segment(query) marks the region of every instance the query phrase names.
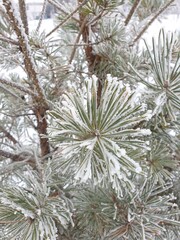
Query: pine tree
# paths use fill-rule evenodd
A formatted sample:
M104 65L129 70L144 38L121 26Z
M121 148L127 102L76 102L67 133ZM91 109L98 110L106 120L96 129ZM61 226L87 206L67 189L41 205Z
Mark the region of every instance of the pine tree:
M156 20L164 17L175 5L175 0L83 0L71 1L45 0L36 30L30 32L25 0L19 0L17 5L13 0L3 0L0 6L0 67L1 71L0 82L0 175L0 240L57 240L86 240L178 240L180 233L180 197L179 190L180 180L179 176L180 146L180 43L180 35L160 30L159 35L152 38L151 45L144 40L144 34ZM46 13L46 8L51 5L56 11L54 30L47 32L40 31L43 17Z

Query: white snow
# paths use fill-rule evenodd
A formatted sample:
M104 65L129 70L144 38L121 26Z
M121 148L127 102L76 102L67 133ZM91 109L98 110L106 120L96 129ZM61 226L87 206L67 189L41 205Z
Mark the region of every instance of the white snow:
M143 35L143 39L145 39L148 44L151 44L152 42L152 38L153 36L156 40L158 37L160 29L164 28L165 32L180 32L180 15L176 14L171 14L166 16L161 19L161 17L160 16L159 20L155 20L153 24L148 28L147 32ZM141 39L140 44L141 47L144 46L144 41L142 40Z
M52 19L43 19L42 22L40 29L40 33L41 32L45 31L43 32L48 33L54 28L54 20ZM29 30L31 31L36 30L37 26L38 26L39 20L33 20L29 21Z
M174 130L170 130L168 134L174 137L176 136L176 132Z

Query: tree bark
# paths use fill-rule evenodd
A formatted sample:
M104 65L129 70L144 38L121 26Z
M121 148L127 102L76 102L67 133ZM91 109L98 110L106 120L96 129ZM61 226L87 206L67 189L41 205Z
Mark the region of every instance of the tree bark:
M85 44L88 44L84 47L87 63L88 61L88 66L89 74L92 75L94 74L97 75L96 73L97 73L96 71L101 61L102 57L99 55L93 53L93 47L89 39L89 35L90 35L89 31L89 27L87 25L88 22L84 23L86 20L86 16L81 12L83 11L79 11L80 25L80 30L83 23L84 24L82 32L82 38ZM102 89L102 80L100 76L96 76L98 77L98 82L97 99L97 106L99 106L101 97ZM82 4L82 0L79 0L79 4Z
M32 98L33 110L36 116L37 124L37 129L39 136L41 152L41 157L43 157L50 153L50 148L49 143L47 138L42 137L42 135L46 135L47 133L47 128L46 111L47 111L49 107L42 89L40 84L40 80L36 69L36 65L32 56L32 53L29 41L27 33L26 35L27 29L25 25L24 27L25 21L24 17L22 22L21 19L22 18L18 18L18 14L13 4L10 0L3 0L3 3L5 7L8 16L16 34L18 39L19 45L21 48L24 59L24 63L27 74L29 79L32 83L28 84L31 86L31 91L35 92L35 94Z

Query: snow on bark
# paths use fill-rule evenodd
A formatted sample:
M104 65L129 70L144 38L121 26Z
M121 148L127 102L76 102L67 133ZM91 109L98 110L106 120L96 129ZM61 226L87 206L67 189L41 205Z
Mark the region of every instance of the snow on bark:
M14 2L9 0L3 0L3 3L6 9L8 15L11 21L13 27L15 31L18 38L19 44L23 53L24 57L24 62L27 73L31 80L32 80L33 84L34 87L38 95L38 99L37 99L39 103L43 104L45 108L48 108L45 97L43 93L43 91L40 85L40 80L38 77L36 66L33 58L32 55L31 46L30 48L28 37L25 31L24 25L22 21L18 11Z
M39 134L40 141L41 155L43 157L48 154L49 154L50 150L49 143L47 139L46 138L42 138L42 135L47 135L47 127L46 112L48 109L48 104L40 84L40 80L37 72L36 65L32 56L32 53L31 48L29 44L29 40L27 35L25 31L24 25L14 2L9 0L3 0L3 3L7 12L7 14L10 19L12 26L14 29L18 39L20 48L23 54L24 58L25 69L26 69L28 76L32 82L32 91L34 91L37 93L37 97L33 97L34 112L36 116L37 122L37 130Z

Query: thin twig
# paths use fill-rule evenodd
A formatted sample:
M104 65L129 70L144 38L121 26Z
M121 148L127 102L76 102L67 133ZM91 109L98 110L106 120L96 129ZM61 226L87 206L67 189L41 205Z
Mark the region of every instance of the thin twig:
M4 133L5 137L6 137L12 142L14 143L12 144L16 144L19 142L10 134L12 133L10 133L5 129L1 126L0 125L0 130Z
M8 158L15 162L17 162L21 161L26 162L34 166L35 165L35 161L33 157L31 156L27 156L27 153L26 155L20 154L16 154L8 152L4 150L0 150L0 156L2 156L6 158Z
M8 89L10 88L8 88L2 84L0 82L0 89L3 90L1 91L10 95L16 99L20 99L22 98L10 90ZM13 90L14 90L14 89L13 88ZM2 112L1 111L1 113L2 113Z
M24 66L21 66L21 65L22 63L20 58L16 56L20 53L16 52L16 54L12 55L9 54L9 49L6 48L8 47L2 47L0 44L0 48L4 53L4 60L6 60L10 63L14 64L14 63L22 68L25 73L25 71Z
M37 94L23 86L17 83L15 83L11 81L1 78L0 79L0 83L10 86L13 88L17 89L32 96L38 97L37 96Z
M31 116L35 116L35 113L31 113L27 112L29 113L19 114L14 113L16 114L9 114L6 112L2 111L1 114L3 114L5 116L17 119L19 117L24 117L28 120L29 124L33 127L34 130L37 130L37 127L36 127L34 122L33 121L30 117ZM31 110L30 108L29 110Z
M75 10L71 13L59 24L51 31L45 36L48 37L53 33L60 27L70 19L76 12L86 4L89 0L84 0L83 4L82 2L79 6L77 6Z
M130 10L130 11L125 21L125 26L127 26L135 12L141 1L142 0L135 0L135 1L131 9Z
M57 9L63 13L63 14L68 15L69 13L65 11L65 10L61 8L60 4L53 0L49 0L47 1L51 4ZM79 19L78 19L73 16L72 15L72 19L79 23L80 22Z
M33 83L33 86L37 92L36 101L37 104L42 106L42 104L45 109L48 109L48 105L43 92L42 88L41 88L39 79L38 75L36 71L36 66L33 58L32 57L31 47L30 47L28 38L25 32L25 30L23 30L23 24L21 20L22 19L17 18L18 14L17 10L16 10L13 2L9 0L3 0L3 3L7 12L7 14L14 29L16 34L24 56L24 62L27 73L29 77L29 79L31 79Z
M5 43L10 43L14 45L19 46L19 43L16 41L10 38L6 37L2 36L4 37L0 37L0 41L7 42Z
M166 10L175 0L170 0L166 5L159 10L145 26L136 37L133 41L131 45L132 47L135 43L136 42L137 42L149 27L157 18L160 14Z
M71 64L75 54L77 46L75 45L78 44L79 41L82 33L85 25L87 21L86 22L86 18L84 18L84 19L81 26L80 30L76 39L75 42L72 52L70 57L69 64Z
M43 90L40 83L40 79L38 74L37 71L37 66L33 57L31 46L30 46L28 37L24 30L22 20L18 17L18 13L14 4L15 3L10 0L3 0L3 3L13 28L17 36L19 43L20 46L22 50L24 63L26 71L28 75L28 78L32 83L31 89L36 92L37 95L34 95L32 99L33 101L34 107L33 105L33 110L35 114L37 123L37 130L39 137L40 143L41 155L42 157L47 155L50 151L50 147L49 143L47 139L42 138L42 135L47 135L47 129L48 123L46 117L46 112L49 108L49 105L47 101Z
M72 46L79 47L84 47L97 45L104 42L109 40L112 36L111 34L110 36L107 36L109 37L103 39L99 41L86 43L80 43L74 44L76 43L72 44L74 43L65 44L61 44L60 46L63 47L74 47ZM59 44L60 43L49 45L51 47L58 46L60 45ZM58 39L61 40L63 39Z
M35 114L33 113L17 114L7 114L6 112L2 112L0 113L6 116L14 118L23 117L23 116L26 117L31 116L35 116Z
M106 14L106 12L104 12L105 10L104 8L97 16L90 21L89 21L87 25L93 25L94 21L95 22Z
M38 25L36 29L36 32L40 31L39 30L44 16L47 4L47 0L44 0L44 1L41 13L39 20Z

